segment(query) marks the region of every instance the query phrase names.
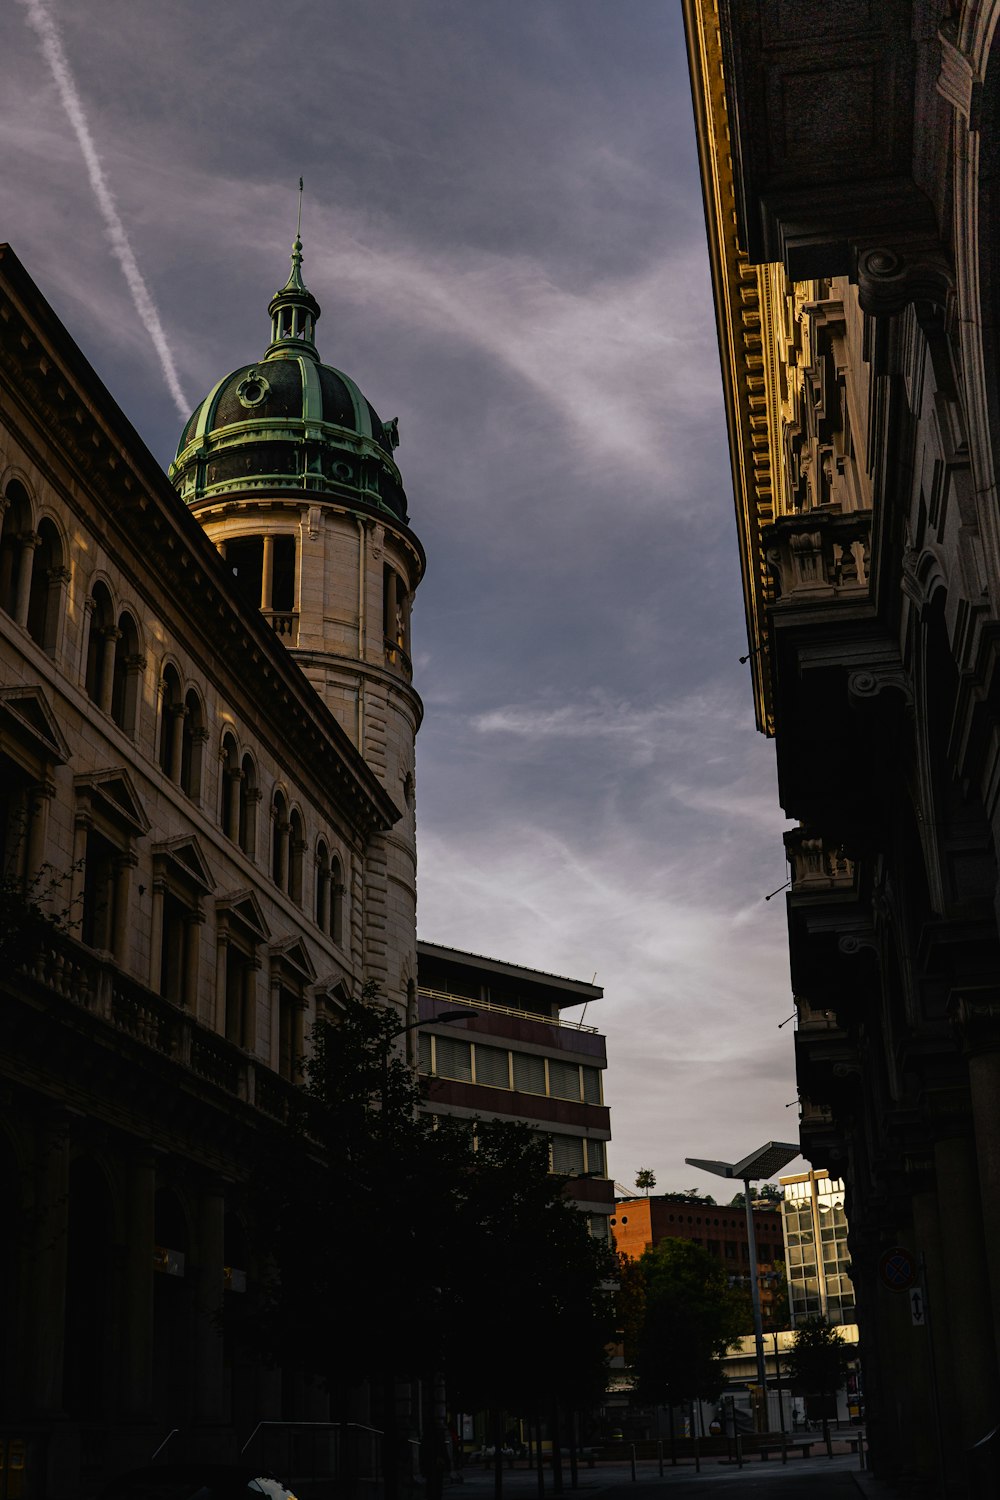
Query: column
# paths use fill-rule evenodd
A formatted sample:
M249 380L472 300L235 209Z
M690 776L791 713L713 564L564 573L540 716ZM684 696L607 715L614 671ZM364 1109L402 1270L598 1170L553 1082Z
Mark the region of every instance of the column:
M89 804L78 809L75 820L73 846L73 860L71 870L71 909L75 917L79 918L83 914L88 836L92 825ZM80 928L75 928L77 936Z
M26 838L26 853L25 876L30 889L34 884L36 894L42 894L36 883L40 880L45 862L49 805L55 793L55 783L49 779L34 785L30 790L28 802L29 816Z
M224 772L225 780L224 794L226 801L226 833L235 841L239 841L240 823L240 802L241 786L243 779L243 772L238 769L227 768Z
M153 1259L155 1224L155 1159L152 1152L137 1152L129 1168L128 1179L125 1282L125 1329L122 1394L126 1414L135 1418L151 1416L152 1392L154 1323L153 1310Z
M121 638L121 632L112 626L101 631L101 651L102 655L99 680L99 690L98 705L103 712L110 715L112 710L114 683L114 672L117 643Z
M225 1384L224 1350L221 1326L224 1290L224 1194L220 1185L205 1190L199 1197L199 1264L195 1313L195 1406L196 1422L219 1425L225 1418Z
M30 1343L32 1364L31 1381L31 1404L41 1412L54 1413L62 1408L63 1358L65 1325L69 1184L70 1111L53 1110L40 1126L37 1136L34 1236L29 1274L34 1307Z
M280 976L276 969L272 969L270 974L269 995L269 1030L267 1062L274 1071L280 1071L280 1029L281 1019L280 996L281 985Z
M159 994L162 965L163 921L166 881L160 876L154 878L152 886L150 939L149 988Z
M183 704L170 706L170 777L175 783L180 784L183 765L184 723L188 711Z
M263 540L262 580L261 605L262 610L267 611L272 610L273 588L273 560L274 540L273 535L265 533Z
M110 935L110 948L120 967L128 968L131 948L130 903L131 871L138 861L135 853L130 850L121 855L115 862L113 879L114 889L111 907L113 918L113 929Z
M183 979L183 990L184 1004L194 1015L198 1015L198 1004L200 973L201 928L205 921L204 912L199 905L189 912L185 919L186 929L185 971Z
M20 537L21 547L18 557L16 593L14 618L17 624L23 627L27 625L30 596L30 591L34 552L39 543L39 537L33 533L25 533Z
M205 1022L217 1032L223 1035L227 1034L227 1022L226 1009L228 958L230 940L228 930L224 925L218 925L216 935L216 971L215 1002L213 1012L204 1015Z
M277 856L274 869L275 882L281 890L286 891L288 884L289 850L289 839L290 827L287 821L278 822L275 818L274 831L274 836L277 841Z

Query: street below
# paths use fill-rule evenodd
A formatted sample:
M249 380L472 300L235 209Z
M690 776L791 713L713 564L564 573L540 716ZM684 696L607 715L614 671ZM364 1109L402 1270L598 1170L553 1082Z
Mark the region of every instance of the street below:
M830 1459L825 1456L789 1460L786 1466L774 1461L748 1460L742 1469L712 1460L704 1461L699 1475L690 1464L667 1470L661 1479L655 1464L638 1464L636 1480L631 1479L628 1465L612 1465L581 1471L577 1492L565 1485L562 1500L570 1500L573 1495L601 1496L601 1500L681 1500L685 1497L707 1500L717 1496L741 1500L759 1496L776 1496L778 1500L845 1500L865 1493L857 1481L867 1478L859 1473L857 1456L843 1455ZM466 1469L463 1483L446 1485L448 1500L458 1500L458 1496L493 1496L493 1479L491 1473ZM503 1494L511 1500L532 1500L539 1495L536 1475L529 1470L506 1471L503 1476ZM543 1500L552 1500L554 1493L548 1471Z

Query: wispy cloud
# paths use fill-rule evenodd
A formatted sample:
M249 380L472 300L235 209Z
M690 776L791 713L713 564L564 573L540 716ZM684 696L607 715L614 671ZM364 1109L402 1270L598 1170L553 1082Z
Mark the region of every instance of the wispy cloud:
M105 174L55 21L41 0L19 0L26 13L26 20L38 36L42 51L51 72L64 108L80 147L91 187L104 223L114 256L118 261L138 314L149 335L161 365L168 388L180 415L187 417L190 407L179 382L173 358L155 303L142 275Z

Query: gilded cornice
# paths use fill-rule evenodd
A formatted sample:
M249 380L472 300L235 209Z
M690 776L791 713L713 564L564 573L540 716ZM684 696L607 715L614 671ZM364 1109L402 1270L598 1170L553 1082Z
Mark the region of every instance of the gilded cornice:
M717 0L683 0L698 149L704 200L734 489L755 709L759 728L768 735L774 734L772 678L767 609L775 594L762 540L762 529L774 521L780 470L780 335L785 313L781 267L753 266L739 244Z

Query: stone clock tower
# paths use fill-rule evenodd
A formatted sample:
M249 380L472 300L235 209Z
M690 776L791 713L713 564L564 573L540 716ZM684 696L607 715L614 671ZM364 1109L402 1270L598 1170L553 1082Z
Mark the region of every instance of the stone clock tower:
M302 240L295 238L289 281L270 299L271 339L263 357L222 378L186 423L170 474L177 491L230 564L238 587L263 613L401 811L400 821L351 859L349 887L352 934L350 948L355 978L376 979L387 998L404 1008L415 994L415 900L414 740L423 712L411 683L410 618L412 600L424 569L424 550L409 527L404 490L394 456L397 443L396 421L383 422L352 379L320 360L314 337L321 307L302 281Z

